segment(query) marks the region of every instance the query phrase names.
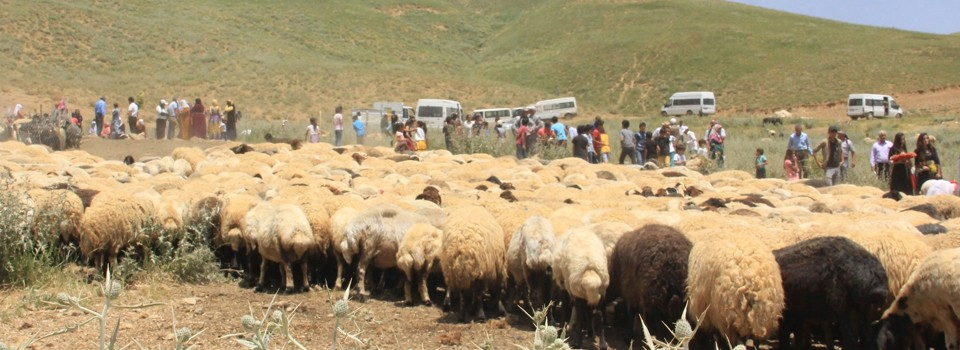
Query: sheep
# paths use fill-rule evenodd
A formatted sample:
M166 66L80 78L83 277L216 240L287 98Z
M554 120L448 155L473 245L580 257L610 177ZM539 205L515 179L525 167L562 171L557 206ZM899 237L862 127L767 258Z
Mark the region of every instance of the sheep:
M99 193L93 200L90 207L85 211L80 221L80 250L83 257L94 260L96 268L109 268L115 272L119 252L131 242L141 228L149 224L155 211L153 202L145 197L137 195L131 196L122 190Z
M486 318L481 302L484 293L489 292L493 294L494 300L498 300L502 286L506 278L505 248L502 228L488 211L481 207L473 206L463 206L450 209L449 218L441 241L440 266L449 295L444 302L445 307L450 307L450 297L458 294L460 302L459 322L468 322L468 314L473 315L482 320Z
M570 229L562 235L557 242L552 266L554 281L573 302L573 308L569 318L570 322L569 326L570 345L575 348L581 348L583 339L582 328L585 322L591 320L593 334L599 331L601 349L606 349L606 342L603 329L603 314L599 308L609 284L608 259L605 253L604 243L598 235L586 227Z
M960 249L939 250L926 257L897 295L894 303L884 312L881 330L878 339L882 349L897 349L890 344L905 343L908 339L896 339L900 336L905 337L914 331L913 326L926 326L937 332L943 332L946 348L953 350L960 349L960 269ZM929 348L914 334L914 341L921 341L912 348L923 349Z
M764 339L775 334L784 305L784 291L778 265L772 252L756 237L744 236L704 237L697 239L691 249L686 284L689 306L692 315L704 315L699 326L705 333L719 334L735 344L741 343L747 338ZM707 340L707 337L699 336L697 342Z
M307 275L308 269L307 262L304 258L308 252L316 246L308 219L302 210L298 206L290 204L273 204L262 200L245 215L245 219L247 242L251 251L256 250L262 258L256 291L265 291L266 287L265 281L268 261L281 264L281 290L285 290L288 272L291 268L291 264L300 263L303 275L302 282L310 281ZM307 286L301 285L294 285L294 291L305 291Z
M532 215L523 224L512 236L506 252L508 275L514 283L519 283L517 293L523 295L527 306L533 310L541 308L545 305L551 285L550 276L550 268L553 262L554 255L553 251L556 241L553 225L550 221L539 215ZM513 287L512 282L507 288Z
M786 304L779 330L780 348L787 348L790 342L790 333L805 329L808 323L816 323L828 326L825 338L832 349L832 339L829 330L829 325L836 323L840 329L842 349L870 348L869 342L875 341L877 334L872 329L872 324L879 319L888 297L886 272L878 259L861 246L847 238L831 236L815 238L773 251L780 268ZM801 331L793 338L798 348L805 349L810 348L808 333Z
M676 229L665 225L650 224L624 234L617 242L610 258L610 284L607 296L608 303L620 297L626 305L630 315L639 314L658 339L666 339L671 335L668 328L664 328L666 322L673 321L682 311L686 297L685 288L689 256L694 244ZM635 337L637 327L633 324L631 338ZM632 323L636 323L637 317L631 317Z
M351 264L355 257L358 265L356 269L358 290L361 298L369 296L365 284L366 272L371 265L379 269L395 268L398 248L406 232L416 223L429 223L425 217L402 209L395 205L387 204L387 205L371 207L359 213L345 228L344 241L339 243L342 249L345 243L346 249L341 250L344 259L347 264Z
M887 274L889 294L888 305L906 282L911 274L922 261L933 250L930 246L923 242L921 234L890 230L868 230L868 232L861 232L851 231L842 235L849 238L866 249L879 259ZM914 230L916 228L908 227Z
M440 248L443 232L430 224L424 223L417 223L410 227L400 244L397 254L397 267L402 271L406 278L404 286L404 299L408 306L414 304L412 289L412 285L416 283L421 301L426 305L431 305L427 287L427 278L429 274L439 272Z
M250 251L244 237L246 230L246 214L261 201L259 197L247 194L229 194L224 197L219 217L218 232L212 239L212 243L218 250L222 247L228 247L234 254L223 254L231 256L232 260L227 265L244 271L244 286L253 286L257 280L259 266L254 255L255 251Z
M82 199L74 192L67 190L53 190L31 189L26 193L33 201L35 210L32 223L33 233L36 237L43 231L51 231L57 234L62 243L78 243L80 224L84 209Z

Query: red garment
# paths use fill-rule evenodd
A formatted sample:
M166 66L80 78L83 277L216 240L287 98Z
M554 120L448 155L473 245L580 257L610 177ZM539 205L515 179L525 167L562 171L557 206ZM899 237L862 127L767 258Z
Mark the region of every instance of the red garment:
M195 103L190 112L191 119L191 123L190 127L191 131L191 137L206 138L206 124L207 124L204 107L202 103Z

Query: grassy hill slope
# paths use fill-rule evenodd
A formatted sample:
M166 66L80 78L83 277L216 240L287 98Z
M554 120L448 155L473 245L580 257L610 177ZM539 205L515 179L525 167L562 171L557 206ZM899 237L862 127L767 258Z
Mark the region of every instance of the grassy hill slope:
M843 24L718 1L588 1L424 0L290 1L276 2L212 0L187 5L181 2L134 0L124 2L41 0L32 2L0 1L0 76L5 92L12 87L50 101L67 96L76 108L90 107L98 95L107 95L112 102L144 90L149 104L171 96L234 99L248 114L276 118L304 118L321 110L328 115L336 104L365 107L378 100L401 100L411 104L421 97L457 98L469 109L497 105L514 106L561 95L576 95L584 106L601 113L652 114L669 93L680 90L716 90L721 109L760 109L838 101L852 91L899 92L956 84L960 78L960 37L931 35ZM3 106L17 102L0 98Z

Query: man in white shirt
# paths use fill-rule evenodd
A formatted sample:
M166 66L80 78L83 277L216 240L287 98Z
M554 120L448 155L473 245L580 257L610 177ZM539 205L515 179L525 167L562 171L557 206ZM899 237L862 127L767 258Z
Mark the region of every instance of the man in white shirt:
M853 142L849 139L844 130L840 130L838 133L838 138L841 142L840 146L844 161L841 165L840 174L840 181L845 182L849 168L855 167L855 156L856 152L854 148Z
M878 133L878 138L872 147L870 160L871 168L877 175L879 179L885 182L889 180L890 165L889 152L892 146L892 143L886 140L887 135L886 131L882 130Z
M130 129L130 134L137 134L141 132L137 126L139 118L138 119L139 107L135 102L133 97L128 97L129 106L128 107L128 120L127 124Z

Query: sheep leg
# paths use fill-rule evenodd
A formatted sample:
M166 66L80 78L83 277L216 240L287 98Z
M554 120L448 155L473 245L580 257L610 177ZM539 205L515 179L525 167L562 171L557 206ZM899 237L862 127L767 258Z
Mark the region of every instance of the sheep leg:
M421 299L424 305L429 306L433 305L430 299L428 292L427 279L428 281L428 273L424 273L419 275L419 291Z
M308 260L304 259L301 263L303 285L299 286L294 285L298 292L305 292L309 291L310 285L309 272L309 267Z
M259 276L255 290L257 292L264 292L266 289L266 272L268 268L268 263L266 259L261 259L260 267Z
M483 301L484 289L478 282L474 282L474 284L471 289L471 302L476 313L477 319L481 321L486 321L486 316L484 310L484 305Z
M346 264L345 259L339 254L335 254L337 263L337 269L336 278L334 282L334 289L338 290L342 290L342 284L344 268Z
M107 268L111 271L112 275L116 273L117 265L118 267L117 253L112 253L109 255L108 264Z
M569 343L572 348L581 349L583 341L582 326L586 304L585 300L579 299L575 299L570 316L568 326L569 332L567 333L569 337Z
M469 302L466 296L464 295L465 293L461 291L459 294L459 299L460 297L459 303L460 307L458 321L461 323L467 323L467 311Z
M407 306L413 306L414 302L412 294L412 284L414 283L413 272L408 273L404 272L404 286L403 284L404 292L404 301Z
M592 322L593 333L599 335L599 350L604 350L608 349L608 345L605 338L604 321L604 314L603 309L595 306L593 309L593 324Z
M369 293L366 289L366 281L365 276L371 260L373 258L366 252L367 250L365 249L361 251L361 255L358 260L357 273L357 283L359 292L357 297L359 301L363 302L367 296L368 298Z

